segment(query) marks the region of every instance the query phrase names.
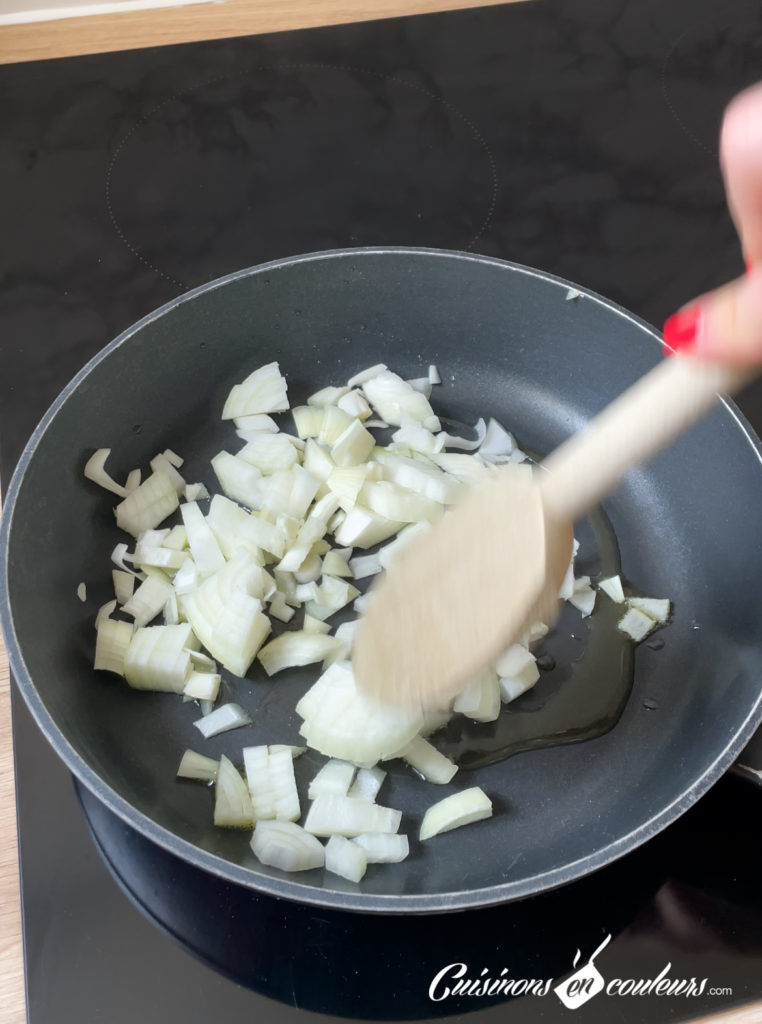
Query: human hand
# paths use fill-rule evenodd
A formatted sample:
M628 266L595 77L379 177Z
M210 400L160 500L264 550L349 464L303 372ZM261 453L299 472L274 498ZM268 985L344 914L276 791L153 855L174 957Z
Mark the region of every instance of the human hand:
M737 95L725 111L720 140L720 158L729 208L737 229L748 268L746 276L694 300L668 319L664 326L665 348L740 366L762 365L762 82Z

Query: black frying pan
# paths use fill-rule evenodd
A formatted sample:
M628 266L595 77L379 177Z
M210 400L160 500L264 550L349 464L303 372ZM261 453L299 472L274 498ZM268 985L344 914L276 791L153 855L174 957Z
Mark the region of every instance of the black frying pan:
M230 385L261 363L277 357L289 381L292 403L372 362L383 361L407 377L438 363L445 383L436 393L436 408L453 420L472 424L479 415L495 415L536 453L550 450L661 358L657 333L629 313L588 292L567 300L567 283L527 268L473 255L409 249L364 249L297 257L240 272L190 292L126 331L78 374L46 415L26 448L7 494L0 549L4 593L0 609L14 675L37 721L66 764L103 803L149 839L191 863L252 889L312 904L369 911L438 911L489 905L551 888L585 875L646 841L690 806L729 766L761 718L762 622L756 601L762 585L762 554L757 525L762 496L759 443L733 405L727 403L648 467L632 474L604 508L627 580L644 594L671 597L676 612L659 651L643 645L636 651L634 688L615 727L599 738L538 749L459 775L459 784L480 785L494 799L494 818L431 840L401 865L376 865L358 887L320 871L288 877L259 865L248 848L248 834L214 829L208 790L173 781L179 755L187 745L235 758L247 743L298 741L297 697L314 677L314 670L293 671L268 684L253 666L248 681L226 681L225 697L236 695L253 713L255 725L201 744L192 723L198 711L175 696L134 692L121 681L91 671L94 610L110 596L109 554L117 539L109 496L82 479L82 464L94 447L113 447L110 469L118 479L168 445L186 456L186 479L212 481L208 458L231 441L231 430L217 418ZM524 711L513 712L517 729L526 731L539 703L551 710L566 699L572 714L612 686L622 664L597 661L577 701L568 701L574 676L544 680ZM404 827L414 835L425 806L444 795L395 764L383 800L404 810ZM593 531L581 524L581 567L595 572L603 557ZM302 785L322 760L310 752L296 763ZM577 622L573 629L580 654L594 639L592 628ZM86 605L74 596L79 581L88 583Z

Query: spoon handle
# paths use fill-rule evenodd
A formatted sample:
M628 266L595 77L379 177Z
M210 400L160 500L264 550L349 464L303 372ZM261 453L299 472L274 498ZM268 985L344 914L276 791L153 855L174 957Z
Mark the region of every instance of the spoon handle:
M735 368L686 356L675 355L664 360L611 403L582 430L563 443L543 461L543 465L549 472L540 476L545 507L559 521L572 522L588 512L617 487L628 470L652 457L705 414L723 393L734 393L759 373L757 368Z

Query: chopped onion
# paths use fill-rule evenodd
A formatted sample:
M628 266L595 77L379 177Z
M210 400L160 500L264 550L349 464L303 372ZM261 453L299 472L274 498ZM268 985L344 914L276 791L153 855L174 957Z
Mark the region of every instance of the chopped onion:
M181 505L180 510L184 525L186 529L189 547L199 576L204 577L208 576L225 566L225 559L212 531L196 502L189 502Z
M303 631L306 633L325 634L329 633L331 628L329 624L305 612L304 618Z
M347 794L350 797L374 802L387 774L384 770L376 766L371 768L358 768L354 781L351 785Z
M490 478L494 470L491 466L485 464L473 456L459 452L442 452L431 456L437 466L460 483L470 486L480 483Z
M447 797L430 807L425 813L420 830L420 839L425 840L443 832L492 816L492 803L480 787L473 787Z
M258 560L262 562L262 549L278 560L285 552L288 539L283 528L262 519L245 511L228 498L221 495L215 495L212 499L207 518L208 523L224 555L228 559L233 557L237 549L242 547Z
M309 785L308 796L311 801L321 795L330 794L342 796L347 796L355 774L356 769L353 764L343 761L332 759L320 769Z
M186 485L185 480L165 454L162 453L154 457L150 462L150 466L153 471L165 475L179 495L183 493Z
M116 483L110 475L105 471L105 463L111 452L111 448L102 448L95 451L86 464L84 470L84 476L105 489L121 497L126 498L128 493L126 488Z
M191 670L191 657L188 648L199 646L187 622L176 625L150 626L136 629L125 655L124 674L129 685L137 689L181 693Z
M495 669L500 678L501 699L505 702L509 702L517 697L533 686L539 678L539 672L534 655L521 644L514 644L495 662Z
M335 663L328 668L297 703L296 711L305 721L300 731L310 747L328 756L350 761L361 767L371 767L383 758L393 756L414 738L423 723L423 716L419 711L380 705L357 688L350 666L345 663Z
M304 827L307 831L319 836L340 835L349 837L367 832L383 832L394 833L398 831L401 819L401 812L366 800L327 794L318 796L312 803L308 811Z
M629 607L637 610L643 613L660 625L666 623L670 614L670 601L667 599L660 599L641 597L630 597L627 602Z
M419 392L429 399L431 395L432 384L428 376L414 379L409 379L405 382L410 385L413 389Z
M244 434L253 434L264 432L277 433L279 428L274 420L268 414L253 414L239 417L234 417L234 424L239 435Z
M202 734L207 739L226 731L250 725L252 721L247 712L239 704L231 702L220 706L216 710L196 721L193 724Z
M315 406L324 407L330 405L337 405L341 398L349 392L349 386L327 386L310 396L307 400L308 406Z
M380 560L379 552L370 555L360 556L352 559L349 566L352 575L354 579L363 579L381 572L383 567Z
M250 439L243 448L237 453L237 457L256 467L264 477L280 470L288 470L298 462L299 454L293 445L288 435L279 433L260 432Z
M188 541L187 532L183 524L179 524L169 530L164 538L161 542L161 546L174 550L181 551L188 547Z
M369 468L367 464L339 468L335 468L327 478L326 483L329 489L336 495L343 510L348 512L355 506L359 492L364 485L368 476Z
M281 821L294 821L300 816L301 812L297 788L295 780L291 748L287 746L280 746L276 749L261 745L244 748L243 755L246 776L254 814L255 820L274 819Z
M219 764L217 760L205 756L187 748L182 757L177 772L178 777L208 782L212 782L216 780Z
M443 784L449 783L458 770L456 765L423 737L418 736L398 754L405 760L427 780L434 783Z
M224 420L265 413L284 411L288 409L287 388L286 380L281 376L278 362L272 362L257 369L242 382L233 387L225 403L221 418Z
M487 668L464 690L457 697L453 705L453 710L475 721L482 722L489 722L494 721L499 717L501 701L501 692L497 674L493 669Z
M322 570L327 575L335 577L353 577L353 571L347 563L346 559L339 554L337 550L332 550L325 555L322 564Z
M419 459L414 459L380 450L376 456L382 463L384 479L408 490L413 491L430 500L445 505L457 504L464 492L463 484L437 467Z
M154 528L178 508L179 502L177 492L166 474L154 472L116 507L115 512L117 526L136 537L146 530Z
M590 576L584 576L575 580L573 592L568 601L580 611L583 617L587 617L592 613L596 599L596 591L590 586Z
M188 677L183 690L185 695L194 699L203 700L208 700L214 702L217 698L220 685L220 674L206 673L192 670Z
M270 631L270 622L262 612L262 601L241 590L235 590L226 601L216 621L212 625L195 606L195 612L188 612L190 602L197 597L199 591L184 598L184 607L193 623L194 631L200 638L212 657L235 675L244 676Z
M246 784L233 764L226 756L222 755L219 762L215 784L214 824L221 827L250 828L254 823L251 802ZM214 716L210 715L208 719L201 721L207 721Z
M358 883L365 874L367 866L367 855L364 849L351 841L339 835L332 835L325 846L325 867L327 871L353 882Z
M442 450L443 442L441 434L436 436L417 422L405 422L392 436L392 440L398 444L405 445L414 451L427 455L438 453Z
M386 423L400 427L406 418L421 423L430 430L439 430L440 424L427 398L396 374L386 370L363 382L362 386L365 396L374 410Z
M97 626L94 669L108 671L121 676L125 675L125 657L133 636L133 628L132 624L103 617Z
M382 569L386 569L399 554L418 536L431 530L431 524L426 521L410 525L401 530L395 539L376 553Z
M636 642L640 642L651 632L656 628L657 624L654 619L638 609L630 606L628 610L618 624L618 629L623 632Z
M608 597L616 603L623 603L625 600L625 596L620 576L616 575L612 577L605 578L599 581L598 586Z
M128 544L121 543L116 545L111 554L111 561L115 564L123 571L136 575L136 573L125 564L125 559L128 555Z
M325 850L322 844L312 835L293 822L268 820L257 822L251 841L251 849L262 864L290 872L296 872L323 867L325 860Z
M257 657L269 677L287 668L312 664L322 661L342 646L341 641L329 636L301 630L284 633L260 649Z
M331 456L336 466L344 468L361 464L369 457L375 445L375 440L358 419L352 419L348 425L332 444Z
M85 582L80 582L77 587L76 592L77 596L82 603L86 602L87 596L86 586Z
M406 859L409 853L409 843L407 835L401 834L377 833L365 833L354 837L351 841L361 847L365 852L368 864L375 863L398 863Z
M172 590L172 585L153 576L149 576L138 588L124 605L122 610L127 614L133 616L137 627L145 626L161 612Z
M361 420L367 420L371 415L371 409L365 398L359 390L352 390L343 395L337 402L337 407L348 414Z
M436 365L430 364L428 370L428 378L429 382L433 385L437 385L441 384L441 378L440 374Z
M137 468L129 472L125 484L125 491L129 493L137 488L141 482L141 470Z
M308 601L307 612L313 616L324 620L330 617L357 597L360 591L344 579L335 578L324 574L315 599Z
M280 591L276 591L269 605L269 612L271 616L285 623L290 622L295 613L294 609L286 604L285 597Z
M132 595L134 590L135 578L134 574L128 571L116 570L112 570L112 580L117 601L119 605L123 605L129 600Z
M389 521L411 523L423 521L433 522L442 516L442 507L439 503L421 494L387 481L365 483L360 496L363 503L369 510Z
M177 596L174 590L171 590L163 609L163 616L165 624L179 624L179 609L177 600Z
M490 419L486 429L484 439L478 450L478 456L485 461L496 463L506 461L516 448L516 442L514 437L494 419Z
M116 600L109 601L100 607L96 615L95 624L96 630L104 619L108 619L111 614L115 611L117 604Z
M221 488L227 497L251 508L260 508L263 500L261 473L257 468L240 458L225 451L221 451L211 459L211 464Z
M187 484L184 489L184 497L186 502L190 502L209 499L211 496L207 488L203 483L197 482L198 483Z
M379 363L365 369L357 373L347 381L347 388L353 388L361 386L367 381L377 376L387 370L386 364Z

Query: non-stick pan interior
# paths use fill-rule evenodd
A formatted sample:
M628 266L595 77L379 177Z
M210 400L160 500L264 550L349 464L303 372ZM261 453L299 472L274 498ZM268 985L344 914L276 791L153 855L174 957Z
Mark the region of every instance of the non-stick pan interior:
M316 674L314 669L292 670L268 683L254 665L247 680L226 680L224 694L252 710L254 726L203 742L192 724L200 712L177 697L132 691L121 680L92 672L94 612L111 594L109 554L121 536L114 525L111 496L82 479L83 462L95 447L112 447L109 468L117 480L167 446L186 457L185 478L214 484L208 459L223 447L236 451L237 438L218 418L229 387L263 362L277 358L289 381L291 403L372 363L384 362L407 378L436 362L444 380L434 396L436 411L463 423L494 415L531 450L546 453L661 358L657 338L643 323L594 296L567 297L567 284L520 267L460 254L370 250L329 254L268 265L207 286L145 320L99 357L58 406L22 463L24 477L11 489L6 530L11 652L15 673L37 718L71 768L121 816L178 854L241 882L287 896L355 908L437 910L494 902L565 882L620 855L675 817L727 766L754 724L762 674L762 622L755 597L762 585L762 546L758 542L757 514L762 505L762 474L757 446L729 407L723 406L649 466L633 473L604 507L619 544L623 574L641 593L672 598L675 613L661 649L637 648L634 689L618 725L599 739L529 752L455 777L460 786L480 785L494 801L494 818L413 846L404 864L373 866L359 887L318 871L288 879L254 860L246 833L213 828L211 792L173 777L186 746L239 760L242 745L299 741L295 702ZM395 761L382 800L404 811L403 828L414 836L425 807L455 788L426 785ZM309 752L296 763L301 789L323 759ZM85 604L75 597L80 580L88 585ZM596 685L611 685L603 671Z

